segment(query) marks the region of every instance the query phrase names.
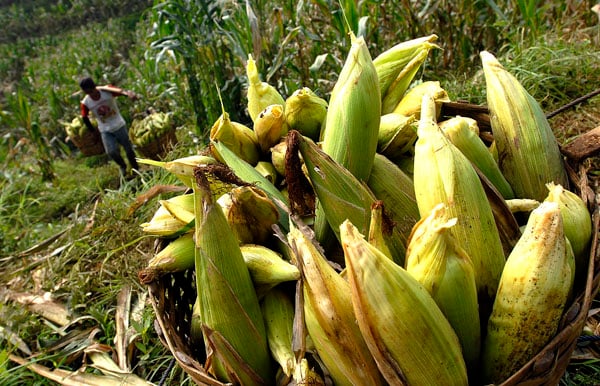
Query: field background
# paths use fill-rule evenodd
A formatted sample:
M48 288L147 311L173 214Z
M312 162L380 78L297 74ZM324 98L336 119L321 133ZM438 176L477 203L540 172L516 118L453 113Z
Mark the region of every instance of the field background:
M161 170L147 169L133 181L120 180L117 167L104 156L83 157L66 137L63 122L70 122L79 112L78 79L89 74L100 84L111 83L134 91L142 97L136 101L120 100L121 111L129 122L144 115L149 108L172 112L177 125L178 146L167 156L172 159L195 153L205 145L209 129L221 113L220 92L224 108L234 120L248 125L245 94L247 83L244 65L249 53L257 60L261 77L286 96L305 85L327 100L349 48L348 29L365 37L373 58L394 44L417 37L436 33L441 50L433 51L417 78L421 80L439 80L452 99L485 104L485 89L478 53L485 49L495 54L549 112L600 87L600 16L593 11L594 1L536 1L532 0L426 1L413 0L353 1L304 0L288 1L166 1L32 0L14 1L0 0L0 145L0 295L0 385L55 385L54 381L16 364L11 356L32 357L37 364L50 368L99 373L87 364L84 353L92 341L110 349L115 343L117 313L123 312L117 296L124 293L130 301L126 364L140 377L157 384L174 385L193 384L179 368L170 368L171 356L160 344L153 326L154 315L136 275L152 255L154 239L141 233L140 224L149 220L161 195L132 210L137 198L153 186L177 182ZM560 145L576 136L600 125L600 101L596 96L550 120ZM571 365L561 383L568 385L594 385L600 378L600 364L594 355L585 354ZM45 293L70 317L66 328L22 303L24 298ZM595 158L588 160L592 176L599 173ZM589 329L597 326L592 314ZM343 21L341 6L350 23Z

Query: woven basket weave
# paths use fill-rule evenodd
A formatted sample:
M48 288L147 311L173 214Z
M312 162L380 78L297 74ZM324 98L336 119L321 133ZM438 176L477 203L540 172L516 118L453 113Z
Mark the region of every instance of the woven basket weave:
M501 384L501 386L530 386L557 385L565 372L585 323L594 297L600 285L600 259L598 247L598 237L600 217L594 195L589 194L586 170L579 168L580 164L567 163L572 190L578 192L588 204L593 223L593 237L590 252L588 273L585 283L578 283L575 288L576 299L567 307L559 326L557 334L539 353ZM157 329L162 343L170 350L177 362L196 384L201 385L221 386L225 384L217 380L205 371L202 364L207 359L204 347L190 347L190 329L192 309L196 296L194 270L183 272L165 275L148 285L151 300L156 316Z
M101 138L99 131L95 130L94 131L86 130L82 136L69 136L70 139L81 152L85 156L90 156L99 155L105 153Z

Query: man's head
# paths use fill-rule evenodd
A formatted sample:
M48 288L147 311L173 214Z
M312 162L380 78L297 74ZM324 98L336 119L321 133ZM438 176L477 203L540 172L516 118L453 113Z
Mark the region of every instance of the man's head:
M88 77L82 78L79 84L81 89L88 94L96 89L96 85L92 78Z

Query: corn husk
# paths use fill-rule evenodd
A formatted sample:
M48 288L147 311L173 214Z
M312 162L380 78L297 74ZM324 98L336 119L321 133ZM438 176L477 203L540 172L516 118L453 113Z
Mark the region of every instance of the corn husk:
M272 379L271 358L268 350L265 327L256 293L236 237L229 226L221 208L212 198L208 182L202 172L196 172L197 185L194 189L196 221L195 242L195 267L198 300L197 313L206 346L212 349L208 364L208 371L220 380L251 385L266 384Z
M382 154L389 158L396 158L410 151L413 147L417 137L416 120L413 116L405 116L400 114L390 113L381 116L378 138L378 153Z
M409 385L467 385L467 373L459 342L452 328L429 293L407 272L367 242L350 222L346 221L340 226L352 303L358 324L369 349L388 384Z
M248 59L246 65L246 74L248 79L247 102L248 113L253 122L255 121L258 116L267 106L276 104L279 105L285 105L285 100L275 88L266 82L261 81L255 61L251 55L248 55Z
M484 51L480 54L484 72L487 90L487 98L490 114L490 121L498 154L499 166L503 174L512 187L516 198L527 198L543 201L547 194L546 184L552 182L559 184L568 189L569 185L562 156L551 128L539 103L530 95L513 75L506 70L491 53Z
M470 374L476 373L479 368L480 349L481 345L480 322L474 269L471 260L457 240L452 237L448 230L457 223L457 218L447 219L445 204L439 204L415 226L407 249L406 262L406 270L426 288L450 323L456 333L461 344L464 359L468 370Z
M235 174L239 178L249 184L251 184L264 191L267 195L276 205L279 212L279 223L286 231L288 228L288 217L285 209L280 207L280 203L287 206L288 201L281 191L251 165L242 159L224 144L218 141L212 141L210 144L212 152L218 155L224 162Z
M447 205L449 217L456 217L459 222L449 230L453 237L459 241L472 260L480 299L480 308L486 313L496 292L505 260L505 255L492 210L479 177L468 159L442 133L435 120L435 105L432 96L424 96L423 101L423 109L418 131L419 137L415 146L414 183L417 202L421 216L426 216L439 202Z
M304 308L306 326L320 358L325 365L336 385L384 385L383 380L358 328L350 299L349 284L334 270L320 250L304 232L297 228L293 228L288 234L288 241L296 253L303 280Z
M371 206L377 199L364 183L359 180L349 171L323 152L316 144L309 139L301 136L297 131L291 131L288 137L288 152L297 149L303 158L308 178L322 208L324 217L333 231L338 230L333 234L339 238L339 225L348 218L352 219L363 232L367 233L371 214ZM315 229L315 234L319 242L323 244L324 234ZM295 178L286 176L288 183L293 185ZM303 200L299 198L293 200Z
M500 193L504 199L510 199L514 198L514 193L510 185L500 170L491 153L477 134L470 128L472 119L461 117L453 117L439 124L443 132L458 149L482 172Z
M252 129L240 123L230 120L228 113L224 111L213 125L210 131L210 140L222 142L231 150L242 159L252 165L256 165L260 156L260 149L256 134Z
M585 276L588 269L590 248L592 237L592 222L590 212L581 197L559 185L550 182L547 186L549 192L544 201L558 202L561 213L564 228L564 232L570 243L575 257L576 269L576 276L578 280L585 281Z
M544 202L531 213L521 238L507 259L491 315L487 325L487 332L483 347L482 367L484 381L497 383L502 382L539 352L556 333L561 316L573 283L572 263L573 256L567 247L559 205L553 202Z
M325 124L327 112L328 104L326 100L317 96L309 87L302 87L290 95L285 102L285 121L289 130L294 130L298 131L303 135L315 140L319 139L321 131Z
M256 135L259 146L263 153L267 153L271 147L278 143L287 133L287 125L285 125L284 106L282 105L275 104L267 106L263 111L262 110L254 120L253 129Z
M417 119L419 119L421 115L421 103L424 95L431 95L435 102L436 110L435 118L439 117L441 110L442 102L448 102L450 100L446 91L441 85L439 81L425 81L410 88L399 102L392 112L396 114L407 116L413 116Z
M391 113L403 96L413 80L417 72L424 62L430 50L434 48L439 48L434 42L438 39L437 35L429 35L399 43L379 54L373 61L378 76L382 101L382 114Z
M140 158L137 159L137 163L160 167L173 174L185 185L191 189L193 186L193 172L195 167L202 165L211 165L217 163L216 159L210 156L204 155L194 155L180 158L170 161L158 161L150 159Z
M375 157L373 168L367 184L378 200L383 201L386 213L390 219L394 224L393 232L398 234L399 244L390 246L397 257L393 259L403 266L405 249L408 244L408 239L414 226L420 218L420 215L415 195L413 180L397 166L383 155L377 154Z
M330 96L325 128L322 133L322 150L337 162L346 168L360 180L366 181L369 176L377 146L378 133L381 111L381 102L377 74L365 42L361 36L357 38L351 33L352 44L345 62Z
M264 319L267 332L268 343L271 354L280 366L283 372L287 377L291 377L295 368L296 360L292 345L293 341L293 328L295 312L295 306L289 296L282 290L278 288L273 288L265 294L261 302L261 308Z

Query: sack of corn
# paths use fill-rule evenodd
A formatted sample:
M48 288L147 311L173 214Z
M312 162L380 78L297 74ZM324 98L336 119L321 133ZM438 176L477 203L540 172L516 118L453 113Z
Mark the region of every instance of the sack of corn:
M96 130L91 130L85 125L81 116L77 116L70 122L61 122L65 128L67 135L67 140L70 140L81 152L85 156L99 155L104 153L104 149L95 118L91 118L90 121Z
M326 101L305 87L293 95L304 101L286 100L258 77L253 60L248 60L248 107L252 114L252 128L230 120L226 111L214 125L206 154L166 161L140 160L174 173L189 190L160 202L153 217L141 227L160 242L155 254L138 276L149 288L162 340L188 375L199 385L328 385L555 385L565 372L597 288L598 213L594 199L588 199L585 171L567 175L565 162L540 106L490 52L481 53L489 108L485 110L497 154L480 139L486 122L446 114L447 94L440 84L416 85L413 76L436 40L434 35L399 44L373 60L362 38L352 37L351 48L330 98Z
M138 151L144 156L153 159L158 159L164 157L177 141L175 129L171 113L159 112L152 111L143 118L137 118L132 121L129 131L130 139Z

